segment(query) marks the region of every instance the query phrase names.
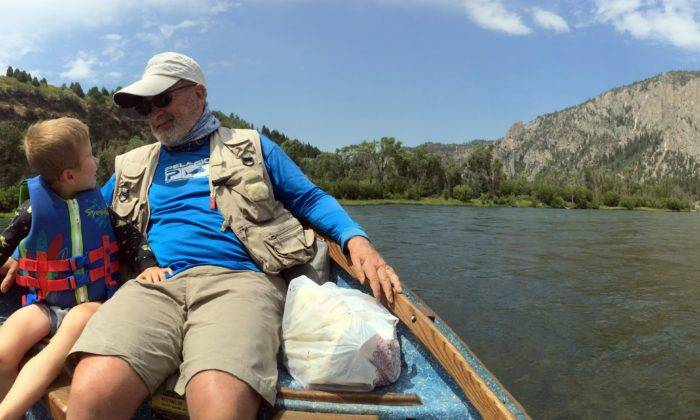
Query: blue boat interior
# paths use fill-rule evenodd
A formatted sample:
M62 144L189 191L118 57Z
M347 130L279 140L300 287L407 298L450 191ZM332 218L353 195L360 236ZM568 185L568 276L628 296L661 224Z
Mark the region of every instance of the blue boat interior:
M382 393L416 394L421 401L421 405L404 406L318 402L298 400L277 399L276 408L298 411L358 414L377 414L380 418L395 419L448 419L455 418L464 419L481 418L476 410L466 398L457 384L441 367L438 362L400 322L397 330L402 352L402 369L399 379L392 385L376 388L373 392ZM356 281L350 280L344 271L334 264L330 277L339 287L360 289L371 294L368 289L362 287ZM278 386L301 390L300 385L294 380L280 362Z

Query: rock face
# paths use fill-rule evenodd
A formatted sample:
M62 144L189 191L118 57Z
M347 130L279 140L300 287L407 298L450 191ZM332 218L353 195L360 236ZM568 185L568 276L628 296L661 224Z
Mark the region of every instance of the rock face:
M669 72L630 85L614 89L584 103L561 111L537 117L530 123L515 123L503 138L497 141L494 152L503 162L506 172L510 175L521 173L532 179L541 174L557 175L579 171L586 167L592 167L628 175L641 182L667 177L687 178L697 173L700 156L700 72Z

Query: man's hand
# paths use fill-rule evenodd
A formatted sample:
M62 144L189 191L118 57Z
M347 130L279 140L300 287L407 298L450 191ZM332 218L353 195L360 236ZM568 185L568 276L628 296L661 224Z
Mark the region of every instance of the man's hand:
M140 274L137 277L137 279L141 279L146 281L150 283L157 283L166 280L166 273L172 274L172 270L169 268L162 268L154 266L146 269Z
M5 274L4 278L0 284L0 292L6 293L14 283L16 276L16 272L18 268L18 262L10 256L0 269L0 274Z
M379 301L383 296L390 305L394 300L394 293L402 293L402 288L401 283L393 268L388 265L383 258L367 239L361 236L354 236L347 243L347 248L350 254L350 258L356 271L356 275L362 284L366 284L368 282L374 296Z

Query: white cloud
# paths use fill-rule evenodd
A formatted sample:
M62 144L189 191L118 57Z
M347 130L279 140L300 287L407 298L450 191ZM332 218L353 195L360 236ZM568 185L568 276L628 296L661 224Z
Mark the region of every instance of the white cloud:
M105 35L105 39L112 42L117 42L122 40L123 38L120 34L112 33Z
M569 26L566 21L560 16L552 12L544 10L537 8L533 9L533 18L536 24L541 27L545 29L549 29L558 32L569 32L570 30Z
M96 58L82 51L77 54L75 59L64 65L65 71L59 74L62 79L92 79L95 75L94 68L97 62Z
M199 27L201 32L205 32L207 27L212 23L205 20L194 20L188 19L176 24L160 24L153 22L145 22L143 26L145 29L156 27L156 31L146 32L142 32L136 35L138 38L149 43L150 44L155 47L161 49L165 47L166 43L176 32L187 29ZM175 46L175 50L179 47Z
M20 57L37 50L36 46L40 41L40 37L36 34L25 33L6 31L0 31L0 63L7 63L16 60L16 57Z
M112 71L112 72L105 73L107 77L113 79L120 79L123 75L123 73L121 72Z
M596 0L597 9L596 14L599 23L611 23L619 33L627 33L638 39L668 43L682 49L700 51L700 1L694 0L647 0L643 2L639 0L618 0L610 1Z
M112 33L105 36L104 39L108 42L101 53L101 55L106 57L109 63L117 61L126 56L125 50L128 42L121 34Z
M513 35L524 35L532 33L532 29L525 25L518 14L507 10L499 0L466 0L465 4L469 17L480 26L486 29L501 31Z
M158 27L162 35L166 38L170 38L177 30L189 28L198 26L202 25L206 25L206 22L202 21L185 20L175 25L169 25L165 24Z
M53 34L64 33L69 30L95 29L134 20L138 21L145 16L154 15L168 19L187 16L191 19L222 13L233 7L231 2L222 0L180 0L176 1L166 0L74 0L66 1L44 0L4 0L2 4L3 12L0 16L0 27L3 31L0 35L0 62L11 60L15 61L27 54L41 51L46 40L51 38ZM119 34L109 34L104 39L108 42L120 41Z

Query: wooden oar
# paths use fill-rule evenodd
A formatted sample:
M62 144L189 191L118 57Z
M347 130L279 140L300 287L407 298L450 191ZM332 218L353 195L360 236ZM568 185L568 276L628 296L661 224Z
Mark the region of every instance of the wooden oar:
M455 346L447 339L426 314L432 312L427 306L417 307L404 294L399 294L394 297L394 302L389 308L406 326L432 353L447 372L452 376L484 419L514 419L515 417L496 394L489 387L478 373L468 362ZM326 238L322 238L328 243L329 255L334 261L356 280L358 279L351 261L342 250L338 244ZM516 404L518 409L527 417L526 411L507 392L501 385L504 393ZM413 293L404 288L405 293ZM489 371L481 364L483 369Z

